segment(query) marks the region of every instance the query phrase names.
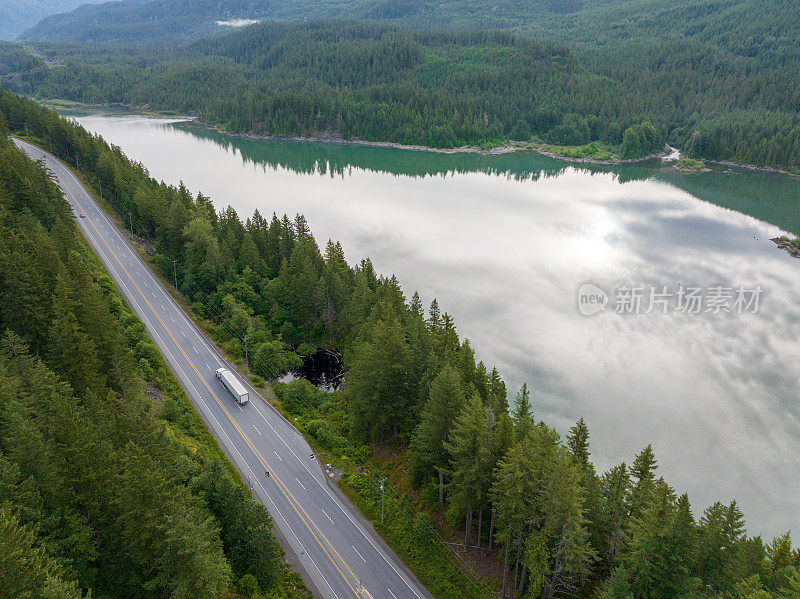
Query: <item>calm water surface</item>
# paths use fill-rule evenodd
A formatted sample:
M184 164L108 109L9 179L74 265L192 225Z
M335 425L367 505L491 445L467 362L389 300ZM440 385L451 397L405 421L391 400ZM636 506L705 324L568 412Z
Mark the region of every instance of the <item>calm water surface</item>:
M435 297L477 349L478 358L500 369L513 395L525 380L532 386L535 415L564 432L582 415L589 424L594 458L601 471L632 456L651 442L659 459L659 471L679 492L688 491L697 516L714 500L741 502L751 532L772 536L791 528L800 535L800 364L797 341L800 331L800 261L778 250L769 239L784 232L800 233L800 181L788 177L749 173L683 174L658 162L615 169L571 165L529 153L493 157L436 154L345 145L235 139L188 124L108 112L72 113L83 126L100 134L146 166L154 177L210 195L219 209L231 204L243 219L254 213L305 214L320 245L329 238L340 239L351 262L370 256L378 272L397 275L409 297L417 289L426 304ZM650 313L617 314L613 310L618 288L642 287L644 312L650 288L734 287L763 288L757 314L676 312L675 298ZM608 309L588 318L577 310L578 288L589 281L611 295Z

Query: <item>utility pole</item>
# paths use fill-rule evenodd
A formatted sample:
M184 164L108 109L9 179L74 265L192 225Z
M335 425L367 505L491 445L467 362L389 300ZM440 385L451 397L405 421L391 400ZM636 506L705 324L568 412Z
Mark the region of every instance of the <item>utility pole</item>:
M383 525L384 521L384 499L385 483L386 479L382 478L380 482L381 498L381 522Z
M132 212L127 213L129 214L130 230L133 235L132 215Z
M248 340L248 336L244 336L245 348L245 354L246 374L250 375L249 374L249 370L248 351L247 346Z
M173 260L174 268L174 281L176 291L178 289L177 284L177 260L175 259Z

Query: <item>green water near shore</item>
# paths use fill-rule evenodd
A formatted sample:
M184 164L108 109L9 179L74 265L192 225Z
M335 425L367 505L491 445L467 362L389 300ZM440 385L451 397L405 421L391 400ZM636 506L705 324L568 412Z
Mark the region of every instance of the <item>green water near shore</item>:
M145 165L156 178L210 195L218 209L231 205L244 220L258 210L265 216L304 213L320 245L330 238L340 240L351 263L370 256L379 273L396 274L408 297L417 289L426 304L436 297L487 364L498 366L513 395L524 380L533 388L534 415L563 431L582 415L590 426L593 456L600 470L631 457L649 442L659 457L659 473L693 500L696 516L713 500L741 502L751 532L771 536L789 529L800 530L800 362L796 345L800 334L800 261L779 250L769 239L784 233L800 234L800 178L712 166L708 173L683 173L657 160L613 167L564 162L527 151L501 155L444 154L347 144L236 138L189 123L104 110L61 109ZM681 286L762 288L761 303L756 313L684 313L674 309L620 315L611 308L588 318L577 309L578 289L588 281L612 295L623 286L675 291Z

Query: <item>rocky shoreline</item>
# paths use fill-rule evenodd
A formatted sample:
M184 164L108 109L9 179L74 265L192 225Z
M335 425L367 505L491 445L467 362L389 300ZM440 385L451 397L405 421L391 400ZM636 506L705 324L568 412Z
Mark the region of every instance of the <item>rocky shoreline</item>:
M493 156L522 151L530 151L552 158L568 162L602 165L616 165L637 163L657 158L667 158L673 154L674 147L667 151L638 158L630 159L598 160L585 157L571 157L547 151L528 142L514 142L489 149L485 149L473 146L462 146L454 148L438 148L421 145L413 145L384 141L372 141L356 139L347 139L333 135L307 136L295 136L276 134L259 134L230 132L210 123L205 122L197 118L191 117L192 121L201 126L233 137L256 140L270 140L344 144L371 147L387 148L445 154L455 154L468 153L486 156Z
M550 152L529 142L514 142L488 149L472 146L463 146L455 148L438 148L421 145L411 145L394 142L347 139L335 135L299 136L268 134L239 133L227 131L212 123L204 122L195 115L182 115L151 110L146 106L135 106L121 103L87 104L71 102L60 106L80 106L98 108L109 107L124 108L134 113L168 117L182 117L206 128L234 137L246 139L330 143L337 143L361 146L397 149L445 154L459 154L466 153L487 156L496 156L521 151L532 151L544 156L572 163L610 166L639 163L657 158L661 158L670 162L680 156L679 151L669 145L664 152L633 159L622 159L600 160L587 157L572 157ZM762 167L725 161L703 160L708 163L754 171L788 175L797 178L800 174L775 167ZM58 100L40 101L52 107L59 106Z
M345 139L334 135L316 136L294 136L271 134L236 133L224 130L213 124L204 122L196 118L190 119L199 125L230 136L256 140L275 140L324 143L336 143L372 147L377 147L447 154L471 153L486 156L501 155L521 151L530 151L545 156L567 162L586 164L612 166L639 163L658 158L672 161L675 154L675 148L669 147L663 152L632 159L620 159L600 160L587 157L573 157L550 152L527 142L511 143L486 150L475 146L463 146L455 148L438 148L421 145L410 145L393 142L370 141L355 139ZM800 172L794 172L775 167L762 167L726 161L703 160L707 163L751 171L786 175L800 178ZM677 169L686 172L707 172L711 170L707 168L700 171L685 169Z
M464 146L456 148L437 148L420 145L409 145L392 142L369 141L354 139L345 139L334 135L324 136L295 136L268 134L236 133L227 131L211 123L207 123L195 117L188 117L199 125L234 137L258 140L274 140L327 143L338 143L371 147L378 147L447 154L470 153L488 156L501 155L521 151L532 151L544 156L572 163L612 166L638 163L657 158L673 161L676 154L680 156L679 151L670 146L663 152L638 158L626 159L599 160L586 157L571 157L547 151L528 142L511 143L486 150L482 148L471 146ZM800 178L800 174L775 167L762 167L725 161L703 160L707 163L753 171L787 175Z
M402 144L394 142L371 141L356 139L347 139L332 135L308 136L296 136L277 134L259 134L231 132L193 117L192 121L201 126L232 137L256 140L269 140L343 144L372 147L387 148L447 154L472 153L489 156L506 154L525 149L511 144L487 149L470 146L465 146L454 148L436 148L427 146Z
M770 239L772 240L779 248L785 250L792 256L796 258L800 258L800 246L796 245L796 240L792 240L785 236Z
M776 167L764 167L753 165L741 164L730 161L717 161L704 159L704 162L727 167L739 168L744 170L767 173L787 175L793 177L800 177L800 171L797 172L791 171Z
M525 146L516 149L532 151L542 155L564 161L577 163L614 166L615 165L630 164L642 162L657 158L668 159L672 154L672 148L668 151L637 158L629 159L621 159L619 158L607 160L600 160L587 157L572 157L550 152L540 148Z

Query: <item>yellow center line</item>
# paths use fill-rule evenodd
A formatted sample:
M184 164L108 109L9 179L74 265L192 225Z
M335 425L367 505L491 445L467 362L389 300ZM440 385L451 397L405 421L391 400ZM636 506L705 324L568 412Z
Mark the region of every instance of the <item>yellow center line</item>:
M145 296L139 287L98 229L92 219L86 215L86 218L102 242L128 277L131 283L145 302L161 325L212 396L262 465L270 472L271 477L275 479L279 488L309 531L329 558L331 562L356 596L360 596L347 577L315 533L311 526L318 532L350 573L359 587L363 589L362 585L347 563L329 541L300 504L255 447L204 378ZM81 202L76 199L69 188L58 174L54 173L56 177L73 200L78 205L86 212Z

